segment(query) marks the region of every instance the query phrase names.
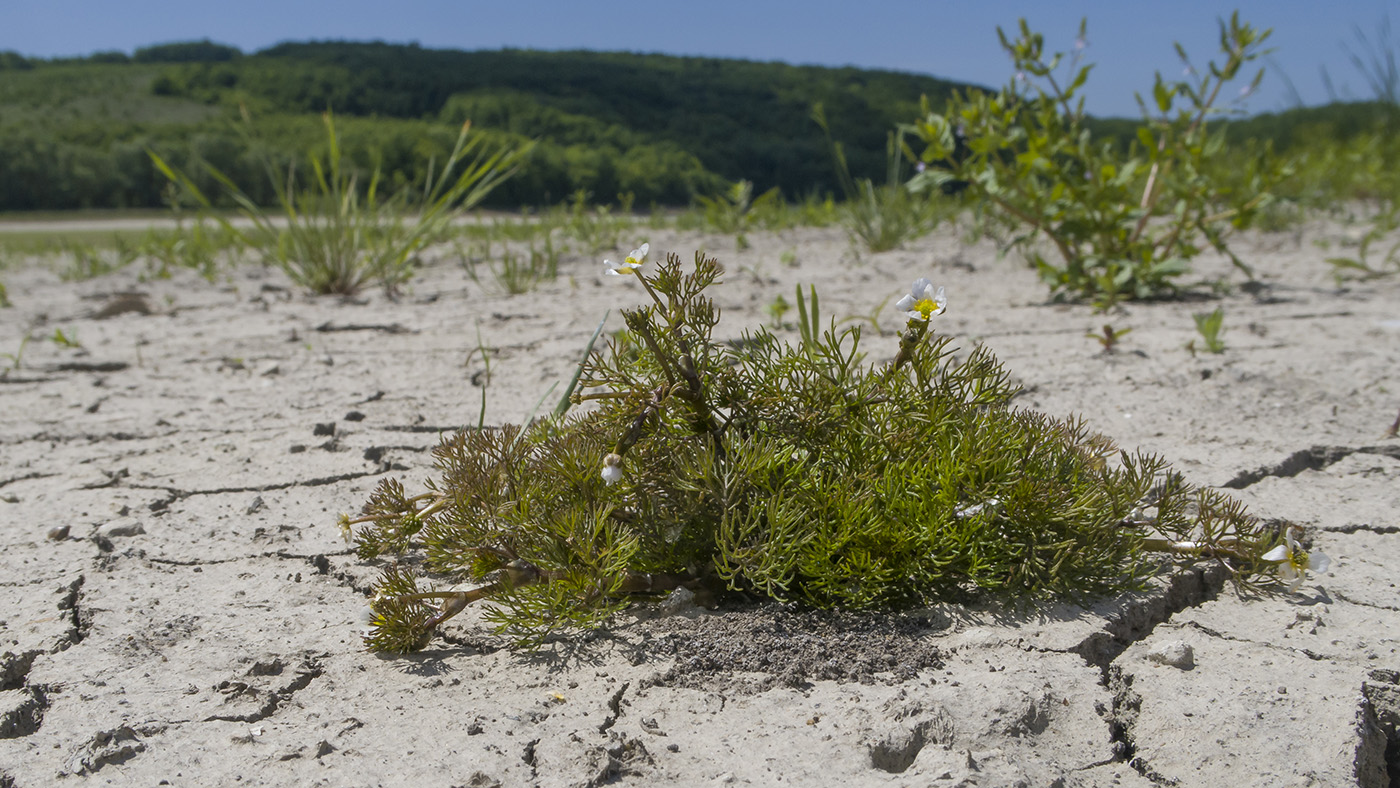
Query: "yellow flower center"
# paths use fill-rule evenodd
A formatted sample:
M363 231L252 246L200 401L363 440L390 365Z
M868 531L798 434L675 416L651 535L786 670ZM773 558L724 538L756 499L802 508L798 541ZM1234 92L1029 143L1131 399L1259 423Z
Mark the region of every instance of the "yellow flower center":
M1287 559L1288 562L1297 573L1302 574L1309 568L1309 557L1306 552L1300 549L1295 549L1290 552Z
M938 308L937 302L929 298L923 298L915 303L913 307L914 311L918 311L927 320Z

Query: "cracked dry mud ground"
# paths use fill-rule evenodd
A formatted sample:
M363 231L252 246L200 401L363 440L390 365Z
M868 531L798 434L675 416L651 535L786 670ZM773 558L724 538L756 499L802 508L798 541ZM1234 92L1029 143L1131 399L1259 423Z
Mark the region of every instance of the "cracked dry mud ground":
M397 301L374 291L354 300L302 296L278 275L247 266L216 285L186 276L144 283L134 271L68 284L38 266L4 273L14 308L0 310L0 349L10 353L26 333L77 335L82 350L32 340L0 387L0 786L98 784L411 786L741 784L952 786L1323 786L1400 784L1400 590L1400 442L1381 436L1400 408L1400 281L1334 286L1315 240L1337 244L1351 229L1314 224L1301 237L1251 236L1238 245L1261 279L1224 297L1226 354L1189 356L1193 312L1214 308L1200 299L1133 305L1105 316L1083 307L1050 305L1032 273L949 231L856 262L839 230L756 235L743 253L727 238L651 232L654 250L708 249L729 267L722 329L736 336L797 284L816 284L828 316L864 315L924 274L947 287L952 302L940 329L992 348L1026 389L1018 404L1062 416L1077 413L1122 445L1161 453L1195 482L1228 488L1262 517L1299 522L1334 564L1295 595L1242 600L1220 576L1202 571L1163 578L1152 591L1081 607L1058 605L1023 611L949 605L892 615L829 614L760 605L667 616L641 605L607 629L527 655L504 648L471 612L420 655L383 659L360 649L353 620L376 568L353 560L334 525L337 512L355 510L384 473L421 483L440 432L476 422L486 370L475 348L477 325L491 355L486 422L515 421L570 369L601 314L642 298L634 283L603 279L596 257L574 257L536 293L510 297L469 280L454 259L431 260ZM1105 323L1133 329L1113 356L1082 336ZM1155 659L1177 640L1194 650L1189 669ZM1200 276L1230 276L1227 262L1203 259Z

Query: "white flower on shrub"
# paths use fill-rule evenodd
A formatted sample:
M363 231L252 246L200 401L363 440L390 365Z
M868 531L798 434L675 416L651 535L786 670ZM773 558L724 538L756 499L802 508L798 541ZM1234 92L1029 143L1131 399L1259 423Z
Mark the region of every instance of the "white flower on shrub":
M1330 565L1330 559L1323 553L1316 551L1310 553L1301 549L1294 533L1295 529L1290 528L1285 536L1285 542L1276 546L1261 556L1261 560L1280 564L1279 571L1281 577L1287 584L1290 591L1296 591L1304 581L1306 571L1312 571L1316 573L1325 573Z
M928 321L932 316L940 315L945 311L947 301L943 287L939 287L935 290L928 278L919 278L913 283L910 293L901 298L896 305L896 309L902 312L912 320Z
M607 258L604 262L607 267L606 274L616 276L633 274L646 262L646 258L649 253L649 243L644 243L638 248L633 250L621 264Z

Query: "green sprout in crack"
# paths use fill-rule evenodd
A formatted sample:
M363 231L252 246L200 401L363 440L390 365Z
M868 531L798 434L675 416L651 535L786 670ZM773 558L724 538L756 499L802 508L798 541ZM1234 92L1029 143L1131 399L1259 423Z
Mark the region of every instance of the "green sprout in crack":
M389 561L368 610L366 644L379 652L422 649L442 623L479 601L485 622L520 645L537 646L551 635L600 626L635 598L687 588L708 604L732 593L826 608L883 609L990 598L1029 605L1053 599L1079 600L1141 588L1155 575L1208 561L1220 564L1246 589L1294 582L1310 561L1295 539L1248 516L1241 504L1214 490L1194 488L1155 455L1123 452L1077 419L1058 419L1010 404L1018 389L985 346L964 353L935 326L949 303L943 289L922 278L895 305L907 322L885 360L869 361L859 325L817 324L815 298L801 344L789 343L762 326L736 339L715 338L720 312L708 294L724 274L717 261L700 253L688 267L674 253L652 266L645 243L607 272L638 279L645 303L624 311L626 328L584 359L568 415L445 436L434 452L436 474L421 493L409 493L396 478L382 481L358 518L341 518L362 559Z

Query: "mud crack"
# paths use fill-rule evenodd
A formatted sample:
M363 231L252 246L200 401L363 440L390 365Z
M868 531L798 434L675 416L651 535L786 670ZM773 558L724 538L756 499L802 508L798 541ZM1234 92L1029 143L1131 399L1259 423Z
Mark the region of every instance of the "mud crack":
M608 745L594 748L586 755L585 773L589 775L588 779L581 783L582 788L596 788L617 782L620 778L628 776L642 776L647 774L647 767L654 767L654 760L641 740L612 732Z
M630 686L630 682L624 682L620 688L616 690L610 698L607 705L609 712L606 716L603 722L598 725L597 729L599 733L604 733L613 726L622 714L621 705L622 699L625 693Z
M1400 785L1400 673L1393 670L1372 670L1368 676L1369 680L1362 684L1362 707L1359 713L1358 728L1361 740L1357 748L1354 765L1357 783L1365 788Z
M24 686L35 659L43 652L37 649L33 649L17 654L8 651L0 655L0 691L19 689Z
M8 478L0 481L0 489L14 483L36 479L48 478L57 476L59 474L34 472L25 475Z
M1146 760L1136 755L1135 727L1140 711L1142 697L1132 689L1134 678L1132 674L1123 672L1120 667L1113 665L1108 668L1107 686L1112 694L1112 706L1107 715L1115 762L1125 762L1138 773L1155 785L1166 786L1176 785L1177 781L1163 775L1154 770Z
M1228 578L1228 571L1216 565L1195 567L1178 572L1169 578L1165 593L1129 600L1116 615L1110 616L1103 630L1092 634L1070 651L1082 657L1086 663L1103 671L1107 684L1108 670L1114 660L1132 645L1150 636L1157 626L1168 621L1177 613L1215 598L1222 589Z
M382 332L392 334L405 334L418 333L417 330L410 329L398 323L388 324L351 324L337 325L327 322L315 327L315 331L323 333L342 332L371 331Z
M1363 524L1349 524L1336 527L1331 527L1324 529L1330 533L1354 534L1359 532L1370 533L1381 535L1400 533L1400 525L1394 526L1381 526L1361 523Z
M225 703L237 706L251 707L247 712L216 714L205 718L203 722L218 721L254 723L270 717L296 694L307 687L325 672L318 659L310 657L304 658L292 669L280 658L274 657L256 661L247 671L243 680L222 681L215 689L225 695Z
M125 485L131 489L137 489L159 491L167 493L167 497L150 504L151 511L157 511L167 508L174 502L197 496L252 493L282 490L300 487L311 487L324 486L379 475L381 470L351 472L309 479L249 486L215 488L192 490L183 490L160 485Z
M80 604L82 596L81 590L85 582L85 575L80 575L64 588L64 595L57 604L59 611L68 611L69 627L53 649L55 652L65 650L81 642L86 636L92 626L92 612Z
M1378 445L1358 447L1332 446L1317 446L1293 452L1281 462L1238 474L1222 486L1229 489L1242 489L1269 477L1288 478L1309 470L1320 470L1354 454L1376 454L1400 460L1400 445Z
M28 736L38 731L42 723L43 717L50 704L47 688L43 686L27 686L17 692L16 703L8 708L0 710L0 739L9 739Z
M63 774L80 776L93 773L108 765L119 765L130 760L147 749L141 736L157 734L165 729L163 725L152 725L135 728L128 725L122 725L115 728L98 732L89 741L75 749L65 763Z

